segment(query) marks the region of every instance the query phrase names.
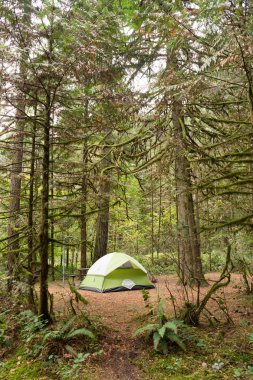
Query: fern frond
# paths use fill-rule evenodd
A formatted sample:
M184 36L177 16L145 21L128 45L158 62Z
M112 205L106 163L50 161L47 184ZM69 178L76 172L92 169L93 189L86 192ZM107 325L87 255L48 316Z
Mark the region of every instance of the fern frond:
M81 329L76 329L71 331L71 332L67 334L66 339L70 339L76 337L74 336L82 335L90 338L93 339L95 338L94 334L89 330L85 328L79 328Z
M146 325L138 329L134 332L133 336L136 336L143 333L144 332L149 331L151 332L157 329L158 327L159 329L159 325L157 324L149 324L147 325Z

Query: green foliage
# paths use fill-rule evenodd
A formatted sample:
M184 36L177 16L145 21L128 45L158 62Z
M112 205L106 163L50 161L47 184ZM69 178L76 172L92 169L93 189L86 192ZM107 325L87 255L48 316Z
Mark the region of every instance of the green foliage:
M74 329L74 328L70 329L75 319L76 318L72 318L72 319L68 321L58 330L53 330L48 332L43 338L42 343L44 344L49 341L60 341L64 343L65 344L73 338L78 336L82 336L87 337L93 339L95 338L93 333L89 330L85 328Z
M76 351L76 346L74 349L73 345L76 341L80 341L80 337L84 343L88 337L88 340L95 340L95 336L92 331L84 327L76 328L73 323L77 321L77 317L73 317L60 325L58 330L50 330L46 332L42 339L41 346L41 350L49 355L53 353L57 354L63 351L70 353L74 357L78 355ZM79 347L77 347L77 350L79 350Z
M7 311L0 314L0 347L8 345L9 341L9 338L6 332L7 331L6 318L6 314L9 312Z
M33 363L27 362L27 359L21 355L21 352L17 352L15 356L14 354L11 359L10 359L5 363L0 364L0 379L3 380L7 379L10 380L30 380L39 379L43 373L45 371L45 375L50 376L51 372L51 368L44 369L42 363L37 362Z
M52 354L58 354L66 351L74 357L78 355L79 347L75 347L79 341L81 341L80 348L83 350L85 343L88 347L89 341L95 341L95 335L91 330L83 326L82 323L87 323L87 320L82 317L84 316L79 316L79 321L76 316L66 321L60 322L58 324L57 329L49 329L44 321L30 310L27 310L20 313L17 318L19 322L21 337L25 343L26 351L29 356L36 357L42 353L48 357Z
M142 289L141 291L143 299L145 303L145 306L148 310L149 308L149 314L152 315L154 314L154 308L151 302L150 301L150 294L148 290L146 289Z
M148 301L150 297L149 292L147 289L142 289L141 291L144 302L147 302Z
M248 335L247 333L247 339L252 345L253 343L253 333L249 333Z
M205 340L203 339L197 339L196 344L197 347L206 347L206 343L207 344Z
M80 374L82 369L85 362L89 357L91 353L82 354L84 353L78 353L76 357L71 361L67 364L64 364L57 372L61 379L79 378L80 378Z
M164 304L163 300L160 300L158 307L156 318L157 322L156 323L148 324L140 328L135 331L134 336L142 334L147 331L149 336L152 336L153 344L155 351L162 352L163 354L167 354L172 345L175 344L183 350L185 351L186 347L182 338L180 335L181 331L184 326L183 322L176 320L168 321L164 311Z
M88 300L83 297L81 293L77 291L75 287L68 281L69 286L71 293L73 293L75 297L75 300L77 303L80 302L84 305L87 305L88 304Z
M30 310L25 310L18 314L19 315L15 318L19 324L21 328L21 336L27 343L31 341L37 332L42 330L46 327L47 323L39 316L35 314Z
M202 263L204 272L206 273L210 272L210 268L212 272L221 271L225 263L225 251L223 251L220 249L214 249L210 252L204 252L201 257L202 259Z
M160 253L158 254L158 256L155 252L153 262L151 254L141 255L136 255L135 257L144 267L148 268L149 272L153 273L154 274L172 274L176 273L177 269L177 255L172 253Z
M200 329L192 328L188 328L185 337L188 349L186 353L182 351L175 352L171 351L169 355L160 355L146 354L142 360L143 362L139 364L144 371L143 379L147 379L154 378L158 380L165 380L169 379L176 380L186 379L193 380L201 380L206 379L211 380L230 379L237 378L233 375L240 373L240 379L251 380L251 365L253 357L253 353L245 347L245 339L243 335L244 328L228 328L228 325L221 328L205 328ZM221 340L221 331L223 336Z

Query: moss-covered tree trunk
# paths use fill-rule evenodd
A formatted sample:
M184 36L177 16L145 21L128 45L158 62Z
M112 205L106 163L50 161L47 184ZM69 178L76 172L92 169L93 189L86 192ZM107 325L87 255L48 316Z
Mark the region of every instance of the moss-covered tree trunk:
M8 231L9 243L7 260L8 280L8 286L9 292L12 288L13 281L15 274L15 269L17 258L19 254L20 250L20 240L19 227L20 229L19 220L20 214L21 192L21 179L23 155L23 144L25 124L25 104L24 99L19 101L18 108L16 115L17 122L16 125L16 130L15 134L13 138L13 158L11 167L10 186L10 195L9 212Z
M44 137L43 141L43 145L42 184L41 207L41 213L42 217L41 221L40 242L40 256L41 262L40 285L40 298L39 313L44 320L50 320L48 305L48 262L49 240L49 180L50 158L50 140L51 118L51 101L50 92L48 92L46 96L46 116L43 133Z
M20 226L19 222L21 199L21 175L23 168L23 146L26 118L26 90L27 60L27 50L29 35L26 30L22 29L25 24L26 28L30 24L31 10L31 0L20 1L20 9L23 14L21 18L22 22L19 26L20 30L20 36L19 47L21 52L19 65L20 85L17 96L16 109L16 126L13 138L13 146L11 170L10 181L10 195L9 210L8 233L9 242L7 260L8 282L8 287L9 291L12 289L13 279L15 275L16 265L17 258L20 252L20 237L19 230Z
M28 275L29 292L28 299L29 304L33 305L35 304L34 295L34 277L35 271L34 256L33 248L34 250L34 235L33 231L34 227L34 188L35 166L35 162L36 158L35 155L37 123L37 105L35 105L34 110L34 119L32 131L32 139L31 154L30 161L31 159L30 170L29 195L28 219L28 240L27 244L28 248L28 258L27 265L29 274Z
M94 251L93 260L94 262L107 253L107 252L109 225L110 198L110 177L109 170L105 170L110 166L110 153L108 148L104 148L102 153L103 157L100 164L100 176L98 189L98 203L97 201L99 211L98 212L96 227L96 235Z
M87 210L87 193L88 189L87 182L87 173L86 169L87 163L87 149L86 142L84 143L83 152L83 157L84 173L82 178L81 199L81 268L86 268L87 266L87 218L86 214Z
M199 237L197 230L194 208L191 179L191 170L189 162L187 158L187 147L185 142L184 129L184 121L182 115L182 102L174 100L172 107L172 119L175 136L175 142L177 147L175 159L176 198L177 214L178 243L179 263L179 275L183 283L192 283L197 281L204 282L204 276L202 268Z

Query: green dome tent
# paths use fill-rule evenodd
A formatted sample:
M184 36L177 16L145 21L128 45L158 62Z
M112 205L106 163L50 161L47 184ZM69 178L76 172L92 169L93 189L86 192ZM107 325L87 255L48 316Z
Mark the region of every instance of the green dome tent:
M80 289L94 291L103 293L106 292L114 292L127 290L148 289L155 288L148 278L146 269L134 258L125 254L126 253L113 252L102 257L94 263L88 271L87 275L80 285Z

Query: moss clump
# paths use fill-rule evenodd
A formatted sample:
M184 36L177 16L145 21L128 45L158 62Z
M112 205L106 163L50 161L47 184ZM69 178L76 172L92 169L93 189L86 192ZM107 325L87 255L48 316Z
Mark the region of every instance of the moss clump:
M24 351L21 347L16 353L7 360L1 363L0 364L0 380L29 380L40 379L47 380L51 380L55 377L49 375L50 371L48 367L46 368L43 362L28 361Z

